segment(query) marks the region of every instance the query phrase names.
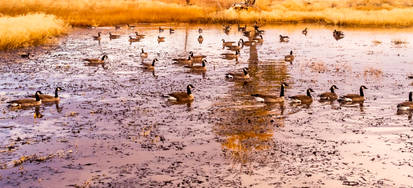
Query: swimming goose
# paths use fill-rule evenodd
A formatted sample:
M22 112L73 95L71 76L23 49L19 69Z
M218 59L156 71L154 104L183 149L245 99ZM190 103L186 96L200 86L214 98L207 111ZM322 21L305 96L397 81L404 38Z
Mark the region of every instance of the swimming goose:
M137 32L135 32L136 38L144 38L146 36L144 35L140 34Z
M120 29L122 27L120 25L116 25L114 26L116 30Z
M306 95L298 95L289 97L291 100L292 98L292 103L309 104L311 104L313 100L311 94L311 92L315 92L310 88L308 89L307 90Z
M242 39L240 39L241 43L246 46L248 46L255 45L255 41L245 41Z
M29 52L22 52L24 53L19 53L20 57L23 58L28 58L29 60L31 53Z
M128 28L131 29L135 29L136 26L134 25L127 24Z
M302 34L306 36L308 32L307 28L305 28L302 32Z
M255 29L255 35L259 35L264 34L265 31L263 30Z
M194 97L191 90L192 88L193 90L194 86L190 84L188 85L187 86L187 92L176 92L168 94L169 98L168 99L169 101L180 102L190 102L194 100Z
M204 55L200 55L194 56L193 52L191 50L189 53L191 57L191 58L193 61L194 62L202 62L203 59L207 57Z
M240 73L228 73L226 74L226 78L231 79L249 79L250 77L248 70L248 68L243 68L242 71L244 72Z
M136 37L137 38L133 38L132 36L129 36L129 42L131 43L135 42L139 42L140 40L140 38Z
M11 107L28 107L37 106L41 105L42 102L39 95L42 94L40 91L37 91L35 94L35 99L31 98L15 100L7 102L8 103L9 103Z
M144 69L150 70L154 70L155 66L155 62L159 61L158 60L156 57L155 59L153 59L152 63L147 63L143 62L140 64L142 64Z
M58 96L58 92L64 90L60 87L56 87L55 89L55 93L54 96L50 95L42 94L39 95L40 98L43 103L54 102L58 102L60 101L60 97ZM35 98L37 97L35 95L32 95L28 97Z
M280 36L280 42L289 42L289 36L278 35Z
M190 54L188 57L189 58L178 58L172 59L175 63L182 64L187 64L191 65L192 63L192 58Z
M159 44L161 42L165 42L165 37L162 37L158 36L157 40Z
M115 39L121 38L120 37L120 35L116 34L111 34L113 33L109 32L109 36L110 40Z
M203 32L202 28L199 28L198 31L199 35L200 34Z
M240 26L238 23L238 31L246 31L247 27L246 25L244 26Z
M231 27L228 25L224 25L224 29L223 27L225 33L228 33L230 31Z
M343 31L334 30L333 33L334 38L337 40L344 38L344 34Z
M292 60L293 62L295 58L293 54L293 51L291 50L289 55L287 55L285 56L285 60L286 62L290 62L291 64Z
M409 92L409 100L401 103L397 105L398 112L399 111L413 110L413 100L412 98L413 92Z
M148 57L148 53L144 51L143 47L141 50L140 57L143 58L143 59Z
M241 45L241 41L239 41L237 46L227 46L227 49L233 51L238 51L244 47Z
M169 29L170 34L172 34L176 31L172 28Z
M334 90L334 89L338 89L336 85L332 85L330 88L330 92L326 92L319 95L321 101L333 101L337 99L338 97Z
M360 94L349 94L342 96L338 99L339 102L346 103L346 102L353 103L363 103L365 99L364 97L364 93L363 89L367 89L367 87L363 85L361 86L360 87Z
M96 40L101 40L101 32L99 32L98 31L97 36L93 36L93 39Z
M222 54L225 59L231 59L229 60L233 59L237 59L239 57L240 53L240 51L238 50L234 52L236 53L235 54L233 53L222 53L221 56Z
M281 89L280 94L279 96L272 95L254 94L250 95L254 97L255 97L256 101L260 102L271 103L283 103L285 99L284 100L285 89L288 85L287 83L283 82L281 85Z
M251 31L243 31L243 36L248 37L248 39L251 35Z
M163 32L165 30L159 26L159 33Z
M86 61L92 64L101 64L105 63L105 60L109 58L108 57L107 55L103 55L100 59L88 58L82 60L85 61Z
M203 36L201 35L199 35L198 40L199 44L202 44L204 39L203 40Z
M222 40L223 44L223 48L228 47L226 46L231 46L236 42L232 41L225 41L223 38Z
M204 59L203 61L202 59L202 65L192 66L194 65L184 66L185 68L189 68L193 71L206 71L206 62L208 62Z

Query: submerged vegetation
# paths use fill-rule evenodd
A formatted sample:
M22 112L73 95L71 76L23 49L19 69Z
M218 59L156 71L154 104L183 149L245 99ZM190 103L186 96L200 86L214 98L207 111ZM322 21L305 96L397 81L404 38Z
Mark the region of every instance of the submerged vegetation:
M0 6L1 19L0 24L0 49L7 49L42 43L50 36L54 36L60 34L66 30L65 23L74 26L105 26L138 22L155 23L183 22L190 23L251 23L258 21L262 23L278 23L282 22L297 23L316 23L353 26L368 26L381 27L385 26L400 27L409 27L413 25L413 2L409 0L288 0L257 0L253 7L248 10L238 11L230 7L234 4L241 1L233 0L124 0L74 0L70 1L60 0L11 0L3 2ZM28 34L24 33L27 29Z
M66 25L63 20L57 19L54 15L36 14L29 14L27 15L12 17L4 16L6 17L0 17L0 50L12 49L16 49L16 48L42 44L48 41L55 36L65 33L67 29Z

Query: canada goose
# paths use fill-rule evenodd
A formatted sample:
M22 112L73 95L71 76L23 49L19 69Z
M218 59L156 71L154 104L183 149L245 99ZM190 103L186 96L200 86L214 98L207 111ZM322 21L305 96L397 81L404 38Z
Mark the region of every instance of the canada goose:
M120 29L122 27L120 25L116 25L114 26L116 30Z
M231 27L228 25L224 25L224 29L223 27L225 33L228 33L230 31Z
M96 59L90 58L83 59L83 61L86 61L92 64L101 64L105 63L105 61L108 57L107 55L103 55L100 59Z
M344 38L344 33L342 31L334 30L333 33L334 38L337 40Z
M260 44L263 43L263 37L260 33L259 38L257 37L253 39L255 41Z
M246 31L247 27L246 25L244 26L240 26L238 23L238 31Z
M8 103L9 103L11 107L28 107L37 106L41 105L42 102L39 95L43 93L39 91L36 91L35 95L35 99L31 98L15 100L7 102Z
M131 29L135 29L136 26L134 25L127 24L128 28Z
M241 43L246 46L248 46L255 45L255 41L245 41L242 39L240 39Z
M234 52L236 53L235 54L231 53L224 53L220 54L223 55L225 59L230 59L230 60L235 58L236 59L239 57L240 53L240 51L238 50Z
M169 29L170 34L172 34L176 31L172 28Z
M189 68L193 71L206 71L206 62L208 62L204 59L203 61L202 59L202 65L192 66L194 65L185 66L185 68Z
M202 28L199 28L198 31L199 35L200 34L203 32Z
M289 36L278 35L280 36L280 42L289 42Z
M223 38L222 40L223 44L223 48L228 47L226 46L231 46L236 42L232 41L225 41Z
M168 100L178 102L190 102L194 100L194 97L191 90L192 88L193 90L194 86L190 84L188 85L187 86L187 92L176 92L168 94L169 97Z
M101 32L99 32L98 31L97 36L93 36L93 39L96 40L101 40Z
M140 34L137 32L135 32L136 38L144 38L146 36L144 35Z
M309 104L311 104L313 100L311 94L311 92L315 92L310 88L308 89L307 90L306 95L298 95L289 97L291 100L292 98L292 103Z
M165 42L165 37L162 37L158 36L157 40L159 44L161 42Z
M330 88L330 92L326 92L319 95L321 101L333 101L337 99L338 97L334 90L334 89L338 89L336 85L332 85Z
M412 98L413 92L409 92L409 100L401 103L397 105L398 112L399 111L413 110L413 100Z
M243 68L242 71L244 72L240 73L228 73L226 74L226 78L231 79L248 79L250 78L248 70L248 68Z
M306 36L308 32L307 28L305 28L302 32L302 34Z
M60 101L60 97L58 96L58 92L64 90L60 87L56 87L54 96L51 95L41 94L39 96L42 102L43 103L54 102L58 102ZM28 97L35 98L37 97L35 95L32 95Z
M114 34L113 35L110 31L109 33L109 36L110 40L115 39L121 38L120 37L120 35Z
M152 63L147 63L143 62L140 64L142 64L144 69L150 70L154 70L155 66L155 62L159 61L158 60L156 57L155 59L153 59Z
M175 63L182 64L187 64L191 65L192 63L192 58L190 54L188 57L189 58L178 58L172 59Z
M295 58L293 54L293 51L291 50L289 55L287 55L285 56L285 60L286 62L290 62L294 61Z
M354 103L363 103L365 99L364 98L364 93L363 89L367 89L367 87L363 85L361 86L360 87L360 92L359 96L358 94L349 94L342 96L338 99L338 101L343 103L347 102Z
M141 50L140 57L143 58L147 58L148 57L148 53L144 51L143 47Z
M131 43L135 42L139 42L140 40L140 38L136 37L137 38L133 38L132 36L129 36L129 42Z
M281 89L280 94L279 96L271 95L255 94L250 95L254 97L255 97L256 101L260 102L271 103L283 103L284 101L285 87L289 86L288 85L287 83L283 82L281 85Z
M204 39L203 40L203 36L201 35L199 35L198 40L199 44L202 44Z
M159 26L159 33L163 32L165 30Z
M263 30L255 29L255 35L259 35L264 34L265 31Z
M28 58L29 60L31 53L29 52L22 52L24 53L19 53L20 57L23 58Z
M193 61L194 62L200 62L205 58L207 57L204 55L200 55L194 56L193 52L191 50L189 53L191 57L191 58Z
M251 35L251 31L243 31L243 36L248 37L252 36Z
M232 51L240 51L238 50L242 49L243 46L241 45L241 41L239 41L237 46L227 46L227 50L228 49Z

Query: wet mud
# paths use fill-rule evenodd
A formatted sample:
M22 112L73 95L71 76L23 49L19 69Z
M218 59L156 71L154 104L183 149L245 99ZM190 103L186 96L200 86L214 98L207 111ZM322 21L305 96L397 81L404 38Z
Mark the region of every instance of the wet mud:
M222 39L228 41L249 40L233 26L227 34L217 25L174 25L175 33L159 32L158 25L140 25L133 29L96 28L92 29L74 28L69 35L61 38L58 44L0 53L0 187L48 187L53 184L59 187L285 187L336 187L349 186L372 187L411 187L413 183L413 121L409 112L397 114L397 104L407 100L412 87L413 63L413 35L410 29L362 29L340 28L346 37L336 40L333 36L333 27L314 26L264 26L263 43L243 47L237 60L232 58L226 59L219 54L235 52L222 49ZM13 109L8 107L7 101L31 95L38 90L51 95L56 87L62 87L60 103L43 104L37 108ZM331 103L319 102L317 95L327 91L335 83L338 95L358 93L360 85L366 85L364 105L341 105L335 101ZM207 56L206 71L194 71L172 62L173 58L187 58L190 51ZM287 98L283 105L258 102L250 95L256 93L279 95L281 82L289 83L285 91ZM177 91L186 91L187 84L192 84L195 101L187 104L170 103L164 95ZM307 88L312 88L314 102L310 105L291 105L288 96L304 94ZM227 72L239 72L247 66L251 79L241 80L224 78ZM142 48L149 54L143 62L151 62L155 58L159 59L153 71L142 69L140 52ZM109 57L105 64L89 66L82 59L99 58L105 54ZM138 42L128 43L129 35L134 36L135 31L147 35ZM295 57L292 63L283 61L292 49ZM198 27L203 27L203 41L198 43ZM280 42L279 34L290 36L288 42ZM120 34L120 39L109 39L109 32ZM30 58L23 58L17 53L31 51ZM103 34L100 42L92 39L99 31ZM309 27L306 37L301 31L304 27ZM166 37L164 42L158 42L158 36Z

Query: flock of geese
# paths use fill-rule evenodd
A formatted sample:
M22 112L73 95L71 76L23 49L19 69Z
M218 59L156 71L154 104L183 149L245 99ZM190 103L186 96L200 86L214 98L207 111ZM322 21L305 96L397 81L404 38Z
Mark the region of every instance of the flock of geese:
M262 44L264 40L262 35L264 32L257 23L253 25L253 30L247 30L247 26L242 26L238 25L238 31L243 33L244 37L248 37L248 42L241 38L238 42L234 41L226 41L222 38L222 48L232 52L221 53L223 59L234 60L238 61L240 54L240 50L245 46L249 46ZM339 89L336 85L332 85L329 92L326 92L319 95L320 102L332 102L337 100L341 104L358 104L362 105L364 101L364 90L368 88L362 84L359 89L359 94L350 94L339 96L335 93L335 89ZM58 86L55 90L55 95L46 95L39 91L29 98L9 101L11 107L28 107L39 106L43 103L58 102L60 99L57 93L63 89ZM202 55L195 55L191 50L186 58L177 58L171 59L177 64L197 72L206 72L206 56ZM169 101L177 103L189 103L194 100L194 96L192 92L194 85L188 84L186 91L179 91L164 95ZM289 85L284 82L281 85L281 90L279 95L252 94L256 101L267 103L275 103L284 104L285 100L285 88ZM309 105L313 102L313 98L311 94L315 90L308 88L305 95L297 95L288 97L292 104ZM248 68L244 67L240 72L230 72L225 75L226 79L242 81L248 81L250 77ZM143 69L153 70L156 68L155 63L159 60L155 58L149 63L142 60L148 57L148 53L142 48L140 54L142 61L141 65ZM408 101L398 104L397 108L404 111L413 110L412 92L410 92ZM104 64L108 58L106 54L99 58L88 58L82 60L94 65ZM146 36L135 31L135 36L129 36L129 43L141 41ZM345 37L343 31L333 30L333 36L337 41ZM284 56L284 61L292 63L294 60L293 50L287 55ZM109 32L109 40L120 39L120 35ZM204 39L202 35L203 30L199 27L198 32L199 34L198 41L201 45ZM280 42L289 42L289 36L279 35ZM232 27L231 26L226 25L222 28L227 35ZM100 41L102 38L102 33L98 32L96 36L92 39ZM165 41L165 37L157 36L158 43ZM306 36L309 30L306 27L301 33ZM169 31L170 35L176 31L171 27ZM159 33L164 32L164 28L159 27ZM135 26L127 24L130 29L134 29ZM115 26L117 30L121 26Z

